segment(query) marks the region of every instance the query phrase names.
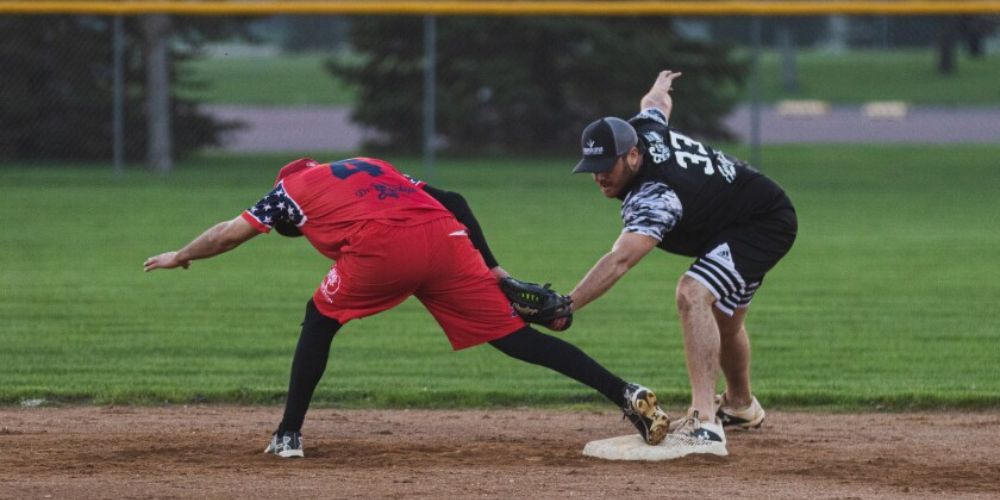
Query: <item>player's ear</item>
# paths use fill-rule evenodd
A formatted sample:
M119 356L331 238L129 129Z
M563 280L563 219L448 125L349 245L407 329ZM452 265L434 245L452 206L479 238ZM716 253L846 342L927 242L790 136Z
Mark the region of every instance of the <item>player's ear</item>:
M626 155L626 162L630 169L630 170L637 171L640 165L640 161L642 156L642 153L638 146L633 146Z

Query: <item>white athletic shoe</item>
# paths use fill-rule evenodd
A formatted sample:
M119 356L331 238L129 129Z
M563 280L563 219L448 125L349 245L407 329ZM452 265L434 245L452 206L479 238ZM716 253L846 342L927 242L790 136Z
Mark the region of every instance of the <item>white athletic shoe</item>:
M716 416L721 422L725 429L735 429L737 428L747 430L760 428L766 416L766 414L756 397L752 397L752 401L747 407L739 409L734 408L729 405L724 392L716 396L715 401L717 409Z
M680 450L682 456L690 454L710 454L720 456L728 456L724 429L720 421L716 418L713 422L701 421L697 410L693 410L684 418L676 422L676 427L664 442L666 446Z

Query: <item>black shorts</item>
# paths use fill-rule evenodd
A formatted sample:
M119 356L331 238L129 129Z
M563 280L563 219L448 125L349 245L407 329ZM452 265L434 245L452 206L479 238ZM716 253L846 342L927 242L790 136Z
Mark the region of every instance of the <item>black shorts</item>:
M761 284L765 275L792 248L797 232L797 219L794 209L790 204L743 223L726 228L712 237L701 255L692 265L686 274L707 287L717 299L715 306L725 314L732 316L737 308L747 308L754 294Z

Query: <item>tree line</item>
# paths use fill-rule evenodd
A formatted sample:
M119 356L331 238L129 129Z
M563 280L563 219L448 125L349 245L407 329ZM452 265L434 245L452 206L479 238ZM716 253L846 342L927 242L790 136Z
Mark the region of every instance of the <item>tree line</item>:
M734 49L748 27L740 18L714 20L710 36L689 36L667 17L595 18L537 17L482 18L458 16L438 19L436 66L438 134L445 149L464 152L534 152L560 148L578 139L579 131L593 118L611 114L625 116L637 111L638 100L661 68L685 72L684 85L677 87L675 96L686 112L675 114L675 124L693 134L719 139L729 135L721 122L739 99L750 69L748 61L737 56ZM107 160L112 155L112 19L99 16L0 16L0 160ZM223 40L253 43L262 37L247 18L141 16L125 19L125 158L152 164L150 150L157 142L154 118L166 118L168 155L180 157L208 146L218 145L222 134L238 124L218 122L203 112L196 101L179 97L179 89L205 84L182 72L182 62L198 57L205 44ZM347 43L356 57L328 61L327 71L360 90L353 112L354 120L382 132L371 147L412 150L421 144L424 53L421 17L326 18L335 24L311 18L282 18L287 46L330 48L333 39ZM994 28L991 20L974 18L913 19L925 42L939 41L940 72L954 71L954 48L961 43L981 54L981 39ZM815 18L802 24L772 19L791 28L797 39L807 40L819 31ZM159 50L165 53L159 74L151 64ZM921 26L937 26L937 35L929 35ZM162 107L155 104L149 96L164 95ZM901 38L916 36L904 29Z

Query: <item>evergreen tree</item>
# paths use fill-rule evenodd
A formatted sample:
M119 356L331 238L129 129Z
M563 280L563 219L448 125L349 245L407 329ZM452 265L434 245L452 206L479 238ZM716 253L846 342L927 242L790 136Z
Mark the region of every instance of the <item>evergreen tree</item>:
M71 160L111 159L112 136L112 18L97 16L0 16L0 117L0 160L25 160L48 159ZM145 79L140 30L135 18L126 18L125 77L126 81L125 126L125 154L129 160L142 160L146 146L146 112L143 102ZM205 41L239 33L241 29L238 22L213 18L176 18L174 36L177 43L171 44L171 80L177 85L187 85L176 72L177 63L192 56ZM217 142L219 133L227 127L199 112L196 103L173 96L170 101L173 123L174 150L179 155Z
M445 17L438 19L437 62L437 120L439 132L452 150L557 151L577 142L581 131L593 119L608 115L629 117L638 112L639 100L663 68L685 72L674 92L675 105L672 123L692 134L713 138L729 136L720 121L732 108L747 74L748 64L735 60L727 46L681 39L673 34L669 18L493 18ZM328 67L337 76L358 87L360 100L353 112L356 120L384 132L389 147L417 148L422 138L423 19L412 17L357 18L352 24L351 43L363 57L358 63L330 62Z

